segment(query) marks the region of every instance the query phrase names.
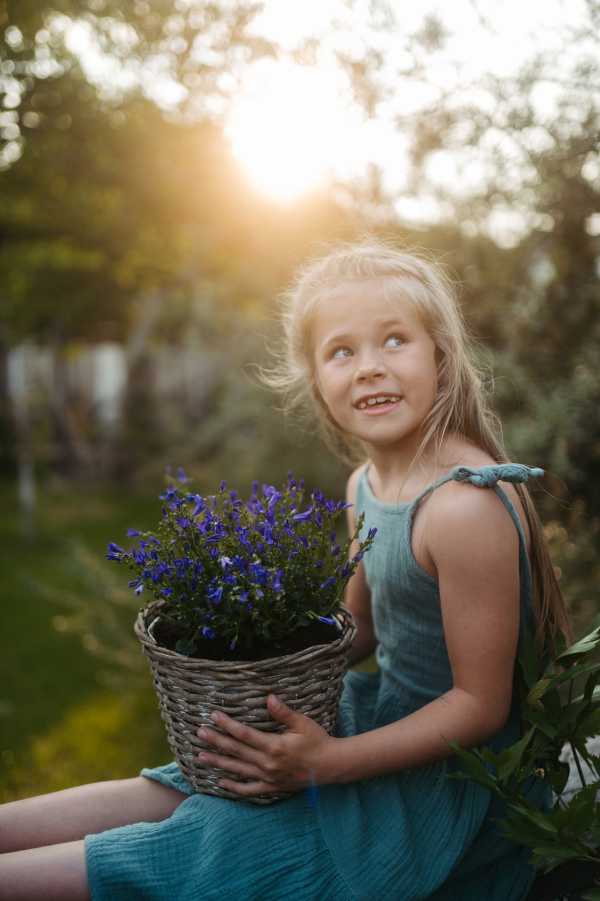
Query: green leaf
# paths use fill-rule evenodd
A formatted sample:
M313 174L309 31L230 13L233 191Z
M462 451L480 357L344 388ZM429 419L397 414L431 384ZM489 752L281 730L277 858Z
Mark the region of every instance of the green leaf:
M553 688L545 692L542 702L546 712L552 716L557 716L561 713L562 705L561 700L557 690Z
M524 819L536 827L544 833L549 833L552 835L558 835L558 830L546 815L537 810L534 811L527 808L519 808L519 815Z
M505 763L511 758L510 750L508 749L503 750L500 755L494 754L488 747L484 746L481 751L481 757L485 762L490 764L497 769L504 763Z
M488 772L478 759L472 754L460 748L454 741L447 740L461 761L464 772L458 772L446 774L441 778L467 779L482 786L495 794L499 794L503 797L495 780Z
M178 652L187 656L191 656L197 649L195 644L187 639L179 639L176 644L176 649Z
M600 888L596 888L585 894L581 896L582 901L600 901Z
M533 819L525 814L532 813L525 808L518 805L510 806L507 816L502 819L494 820L505 836L523 845L533 847L549 839L548 833L550 832L550 841L554 835L558 841L558 834L556 829L544 815L538 812L540 819Z
M594 809L595 795L590 801L584 798L578 799L576 795L571 801L566 809L558 809L554 817L554 822L561 835L568 843L581 837L589 828L594 819Z
M556 721L556 727L559 731L564 729L568 724L575 723L578 717L590 703L585 700L578 703L574 703L565 705L562 710ZM600 717L597 723L600 729Z
M538 681L530 690L525 700L525 704L533 707L539 710L543 710L545 709L540 700L544 694L547 687L553 679L549 678L545 678Z
M552 718L545 712L537 711L530 707L527 717L527 720L536 726L550 738L553 739L556 737L557 733L556 727L552 723Z
M508 749L510 756L498 769L498 778L502 781L514 773L519 769L522 756L525 749L531 739L534 730L530 729L521 740Z
M600 643L600 625L592 630L580 640L568 648L555 659L555 664L562 666L568 666L584 657L591 654L597 648Z
M549 841L541 843L534 848L534 855L538 858L537 863L549 857L557 858L556 863L552 862L549 867L545 870L546 873L553 869L557 863L582 857L582 853L559 841Z
M553 790L556 795L561 795L568 781L570 770L569 764L565 763L561 763L557 770L549 763L547 764L546 771L547 778Z
M583 740L600 732L600 707L597 707L582 721L577 726L575 737L579 740Z
M531 688L535 685L538 679L538 668L539 664L538 657L538 648L537 641L533 635L525 629L518 655L519 661L522 667L524 680L528 687Z

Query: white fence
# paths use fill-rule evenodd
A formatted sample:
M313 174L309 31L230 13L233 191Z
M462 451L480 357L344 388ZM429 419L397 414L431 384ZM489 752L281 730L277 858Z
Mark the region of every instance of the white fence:
M41 408L67 404L78 404L95 427L94 431L104 438L111 438L119 429L122 421L129 382L135 366L139 365L140 358L131 359L125 346L115 342L69 345L60 349L27 343L11 348L7 359L8 395L17 417L35 417ZM161 408L177 409L190 420L198 420L205 410L214 378L214 364L206 354L192 348L165 346L149 347L144 353L144 393L151 397L160 419Z

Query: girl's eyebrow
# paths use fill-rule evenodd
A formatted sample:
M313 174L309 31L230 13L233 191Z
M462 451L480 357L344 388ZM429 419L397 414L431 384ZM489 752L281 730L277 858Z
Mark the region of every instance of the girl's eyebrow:
M339 333L328 337L323 343L323 347L327 347L338 344L351 342L352 336L347 333ZM397 318L382 321L380 325L383 330L391 328L399 328L404 329L409 328L409 324L401 319Z

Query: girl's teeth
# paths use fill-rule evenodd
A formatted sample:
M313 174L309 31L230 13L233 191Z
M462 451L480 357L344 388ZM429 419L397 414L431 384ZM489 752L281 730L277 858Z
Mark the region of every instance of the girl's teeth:
M367 405L372 406L372 405L397 402L400 399L396 396L381 396L376 398L370 398L365 402L361 402L357 405L359 409L365 409Z

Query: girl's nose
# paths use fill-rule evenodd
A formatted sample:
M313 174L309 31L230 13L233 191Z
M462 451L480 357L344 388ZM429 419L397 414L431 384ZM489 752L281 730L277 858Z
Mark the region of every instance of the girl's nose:
M357 381L362 381L384 377L386 373L385 364L377 354L369 354L361 357L355 375Z

